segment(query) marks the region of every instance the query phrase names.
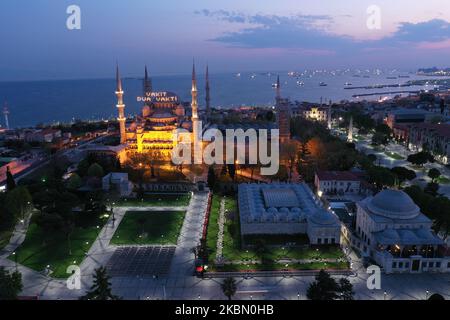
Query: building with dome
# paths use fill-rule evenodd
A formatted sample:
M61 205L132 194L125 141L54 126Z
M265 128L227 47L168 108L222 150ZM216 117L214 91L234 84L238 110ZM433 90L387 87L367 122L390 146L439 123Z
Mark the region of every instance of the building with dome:
M431 272L450 272L450 259L447 255L447 247L444 241L432 232L432 221L422 213L419 208L405 192L398 190L386 189L374 196L365 199L357 203L356 222L355 229L350 239L352 245L360 250L363 256L369 257L382 267L386 273L404 272L408 273Z
M240 217L241 235L243 237L247 235L303 234L307 234L311 244L319 245L324 244L340 244L341 225L337 216L333 213L323 208L319 199L316 198L311 190L306 184L271 183L269 184L240 184L238 192L238 201Z
M117 84L116 95L118 100L117 107L119 112L120 138L121 144L126 145L126 150L128 155L138 153L147 153L152 152L155 157L159 155L161 159L170 159L171 153L177 143L174 138L175 131L180 128L187 130L191 136L190 140L194 144L198 142L201 134L200 130L198 109L197 92L197 84L195 66L193 66L192 75L192 101L190 105L181 102L179 98L175 93L166 91L153 91L151 80L148 75L147 68L145 68L145 74L143 84L143 96L137 98L139 102L143 103L141 114L136 116L131 123L127 123L127 119L125 115L125 105L123 101L123 97L124 93L118 67L116 71L116 78ZM207 84L206 89L209 90L209 79L207 75ZM209 104L209 92L207 93L207 107ZM182 132L180 135L187 134ZM181 137L184 142L185 138Z

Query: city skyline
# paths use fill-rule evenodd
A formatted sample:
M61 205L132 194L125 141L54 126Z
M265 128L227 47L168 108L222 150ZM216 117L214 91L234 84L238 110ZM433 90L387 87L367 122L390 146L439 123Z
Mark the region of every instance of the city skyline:
M111 68L118 59L123 69L128 72L123 76L140 74L143 65L148 64L150 74L188 74L191 57L203 64L209 63L213 72L238 72L268 70L287 70L347 68L388 68L411 69L434 66L447 67L450 50L450 9L443 0L435 0L425 3L417 1L398 1L394 4L387 1L348 1L339 4L332 1L324 1L314 4L303 1L248 1L244 3L233 1L211 3L207 1L186 2L172 1L153 3L135 0L132 5L123 1L98 1L94 3L86 1L62 1L56 4L41 0L21 6L8 0L3 3L1 26L4 49L0 54L0 81L21 80L95 78L112 78ZM69 5L78 5L81 10L81 30L68 30L65 23L69 16L66 12ZM380 10L380 29L369 29L366 22L372 15L370 5L376 5Z

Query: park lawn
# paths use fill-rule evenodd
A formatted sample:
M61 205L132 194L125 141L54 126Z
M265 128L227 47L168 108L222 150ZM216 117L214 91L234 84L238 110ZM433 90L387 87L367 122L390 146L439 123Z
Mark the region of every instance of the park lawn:
M184 220L185 212L177 211L166 211L162 212L146 211L128 211L123 218L111 241L111 244L116 245L151 245L155 244L166 245L176 245Z
M45 239L43 229L39 227L36 223L31 223L28 229L25 240L16 252L16 257L13 255L9 256L9 260L16 261L23 265L39 272L44 271L48 264L52 272L51 276L57 278L67 278L70 274L66 273L67 267L74 264L78 265L82 262L101 229L101 225L97 226L92 226L84 228L76 227L70 237L71 248L72 254L69 254L69 243L66 235L60 232L53 233L51 239Z
M13 233L13 231L11 230L3 230L5 231L0 231L0 250L1 250L8 244Z
M395 160L404 160L405 158L398 154L393 152L385 152L385 156L386 155L391 158Z
M442 176L438 178L437 181L440 184L450 184L450 179L443 176Z
M115 205L120 206L131 206L144 207L149 206L147 207L162 206L168 206L175 207L188 206L191 198L191 194L146 194L143 199L125 199L120 201Z

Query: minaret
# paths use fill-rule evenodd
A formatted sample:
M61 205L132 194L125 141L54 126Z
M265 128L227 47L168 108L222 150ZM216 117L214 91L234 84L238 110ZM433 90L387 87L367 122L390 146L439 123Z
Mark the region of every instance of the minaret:
M145 74L143 83L143 87L144 95L145 97L150 96L150 95L152 91L152 82L148 75L147 65L146 67L145 65Z
M5 125L6 129L10 130L9 124L9 120L8 115L9 117L9 111L7 102L5 100L3 111L4 116L5 120Z
M192 88L191 92L192 98L191 106L192 112L192 124L193 136L194 158L194 164L202 164L201 153L201 146L199 143L199 138L201 133L199 126L198 109L198 105L197 94L198 96L197 88L197 84L195 68L195 63L194 61L192 71Z
M116 69L116 91L115 93L117 97L117 103L116 107L118 108L118 116L117 120L119 121L120 131L120 143L122 144L126 143L126 129L125 131L126 120L124 112L125 105L123 101L123 95L124 93L122 87L122 83L119 72L119 67L117 64Z
M290 140L290 119L288 101L281 98L281 86L279 76L277 77L276 94L276 103L277 119L279 131L279 136L281 144L287 142Z
M278 75L277 79L276 90L276 101L280 100L281 98L281 90L280 79Z
M205 86L206 94L206 98L205 96L206 104L206 118L209 122L210 115L211 113L210 106L210 93L209 74L209 68L207 64L206 71L206 88Z
M332 108L331 110L332 103L330 99L328 110L327 119L327 124L328 130L331 130L332 126Z
M350 119L348 133L348 142L353 142L353 116L351 116Z

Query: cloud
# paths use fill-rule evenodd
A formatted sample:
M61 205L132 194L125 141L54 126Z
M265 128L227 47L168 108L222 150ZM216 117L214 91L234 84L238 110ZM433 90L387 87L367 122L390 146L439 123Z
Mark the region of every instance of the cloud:
M239 31L227 32L209 40L226 44L233 47L250 48L270 48L299 49L312 52L321 51L341 53L360 51L377 50L397 48L403 48L407 45L424 48L447 48L447 45L438 45L437 43L446 44L450 37L450 23L444 20L438 19L417 23L404 22L399 24L397 31L387 37L377 40L358 40L348 35L333 34L334 18L327 15L304 15L300 14L289 16L267 15L260 14L248 15L238 12L221 10L217 11L202 10L195 13L197 14L235 24L243 24Z

